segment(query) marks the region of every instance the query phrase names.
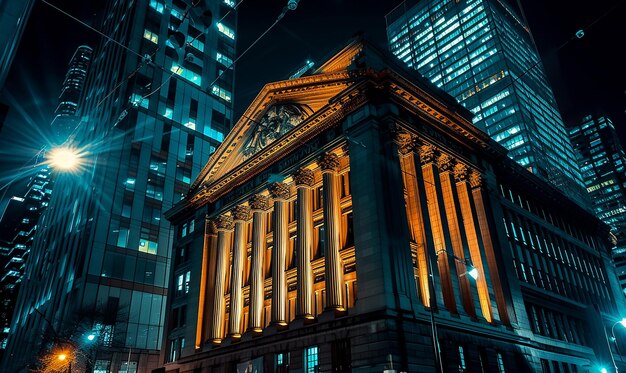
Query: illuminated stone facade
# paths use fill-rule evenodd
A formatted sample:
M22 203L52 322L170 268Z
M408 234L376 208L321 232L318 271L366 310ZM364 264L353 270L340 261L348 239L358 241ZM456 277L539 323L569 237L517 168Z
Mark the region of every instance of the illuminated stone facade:
M201 172L187 197L166 214L177 228L166 330L162 358L167 372L329 372L380 372L387 369L410 372L455 371L516 372L538 371L549 366L580 371L600 363L612 366L608 340L602 332L603 323L610 328L623 307L614 270L609 264L608 227L506 156L506 150L472 125L470 114L451 99L364 42L354 41L310 75L266 85ZM303 119L288 132L250 154L246 147L268 113L287 103Z

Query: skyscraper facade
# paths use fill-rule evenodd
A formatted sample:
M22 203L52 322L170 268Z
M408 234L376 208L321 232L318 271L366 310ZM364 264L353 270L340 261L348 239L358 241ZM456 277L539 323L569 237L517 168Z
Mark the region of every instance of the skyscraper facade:
M18 294L21 286L26 264L38 226L39 218L46 209L51 198L53 181L49 167L40 164L39 158L33 171L33 175L27 183L25 192L20 196L12 196L3 214L0 218L0 244L3 248L0 260L1 267L0 279L0 358L6 346Z
M76 115L81 96L84 86L93 51L91 47L83 45L77 48L69 63L67 71L58 100L58 105L54 113L55 116L51 124L56 142L63 143L74 129L80 121Z
M616 247L614 248L615 262L618 269L622 287L626 289L626 155L622 147L614 126L609 117L589 115L584 117L581 124L569 129L570 137L577 154L578 161L586 187L590 197L595 214L603 221L610 226L616 239Z
M233 1L199 1L191 3L175 0L108 1L99 29L116 41L103 39L94 51L80 110L81 123L70 144L82 160L74 172L57 175L55 192L32 251L24 288L20 293L14 323L15 334L11 336L2 368L6 371L23 371L37 361L35 354L50 351L54 340L90 357L86 359L76 358L72 366L89 363L95 372L149 372L157 363L163 333L172 237L169 224L161 214L185 195L191 181L199 172L230 126L231 115L236 21Z
M507 149L511 158L540 177L550 182L583 205L587 204L580 175L567 133L527 25L522 20L515 10L501 0L413 0L404 2L387 15L387 32L391 53L456 99L474 114L473 123Z

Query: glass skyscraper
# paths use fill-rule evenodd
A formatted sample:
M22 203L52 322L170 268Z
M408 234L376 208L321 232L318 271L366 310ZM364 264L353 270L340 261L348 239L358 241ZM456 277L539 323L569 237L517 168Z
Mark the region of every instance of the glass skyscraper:
M102 39L94 51L79 112L81 123L71 134L68 142L82 157L82 166L72 173L56 174L55 191L34 243L15 314L12 330L1 371L25 371L53 348L51 341L65 341L83 354L72 362L72 368L100 372L149 372L159 364L159 351L162 344L173 232L162 214L180 200L231 126L233 70L229 69L235 57L236 19L235 2L226 0L187 2L176 0L112 0L107 2L99 28L115 41Z
M76 116L79 103L84 86L93 51L91 47L84 45L80 45L76 50L69 63L68 70L66 74L58 101L58 105L54 113L55 116L51 124L57 142L63 143L72 132L80 120Z
M616 130L612 122L608 117L589 115L584 117L581 124L569 129L570 138L574 146L586 188L591 200L593 211L602 221L610 226L616 241L613 250L613 258L621 288L626 291L626 154L620 143Z
M533 173L557 186L562 191L582 204L586 204L581 178L569 139L528 28L512 8L499 0L414 0L404 2L387 15L387 32L391 52L410 67L417 70L434 84L456 98L460 103L474 114L474 124L508 149L510 157Z

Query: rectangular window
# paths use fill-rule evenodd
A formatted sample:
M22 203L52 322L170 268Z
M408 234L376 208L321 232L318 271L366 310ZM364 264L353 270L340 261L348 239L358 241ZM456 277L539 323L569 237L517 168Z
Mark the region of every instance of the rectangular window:
M159 13L163 13L165 7L163 2L159 0L150 0L150 7L157 11Z
M466 365L464 353L464 350L462 346L458 346L459 358L459 364L458 369L459 367L459 372L465 372L466 370Z
M313 346L305 348L304 353L304 373L314 373L318 372L319 368L318 353L318 346Z
M145 253L152 254L157 254L158 248L158 243L156 242L151 241L144 238L140 238L139 246L138 250Z
M342 340L333 341L331 345L331 349L332 369L333 372L351 372L351 356L350 339L340 339Z
M187 271L185 275L185 284L184 293L187 294L189 293L190 283L190 278L191 272L189 271Z
M132 361L128 362L129 361L123 361L120 365L120 370L119 368L118 373L137 373L137 362Z
M96 360L94 367L93 373L109 373L110 371L110 367L111 363L110 360Z
M147 184L146 196L160 201L164 200L163 199L163 188L164 187L151 184Z
M142 95L135 93L134 93L129 97L129 102L135 107L136 107L140 106L144 108L148 108L149 104L149 99L145 98L144 99Z
M182 66L178 65L174 62L170 70L174 73L199 86L201 85L201 76L198 74L189 69L187 69Z
M156 44L158 44L158 34L145 29L144 32L143 37L148 40Z
M211 93L216 96L219 97L228 102L231 102L232 98L232 93L229 91L219 86L215 85L211 87Z
M221 33L229 38L234 40L235 39L235 35L234 31L230 28L226 26L220 22L218 22L217 25L218 31L222 32Z
M275 373L287 373L289 368L289 362L290 356L288 352L281 352L283 353L279 353L275 354L274 365L275 369L274 370Z

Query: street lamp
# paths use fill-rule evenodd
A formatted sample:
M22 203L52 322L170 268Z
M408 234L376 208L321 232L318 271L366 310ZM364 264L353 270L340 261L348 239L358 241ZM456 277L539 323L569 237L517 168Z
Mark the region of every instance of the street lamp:
M445 253L452 257L458 262L464 265L467 271L459 275L461 276L468 275L475 280L479 277L479 270L471 263L470 259L462 259L458 257L454 254L445 249L441 249L436 252L437 257L438 256L443 253ZM626 319L623 321L626 323Z
M430 258L427 258L426 263L427 274L429 278L429 297L428 301L431 319L431 336L433 340L433 346L435 358L435 364L438 371L442 373L444 372L443 365L438 338L438 334L437 329L434 311L435 305L433 301L435 288L432 266ZM449 252L443 248L435 252L437 258L440 254L445 253L453 257L458 262L464 264L466 271L459 276L468 275L475 280L479 277L479 270L473 265L469 259L464 260Z
M61 146L62 147L56 147L50 150L47 155L47 163L54 169L65 172L73 172L78 170L83 164L83 160L84 154L79 149Z

